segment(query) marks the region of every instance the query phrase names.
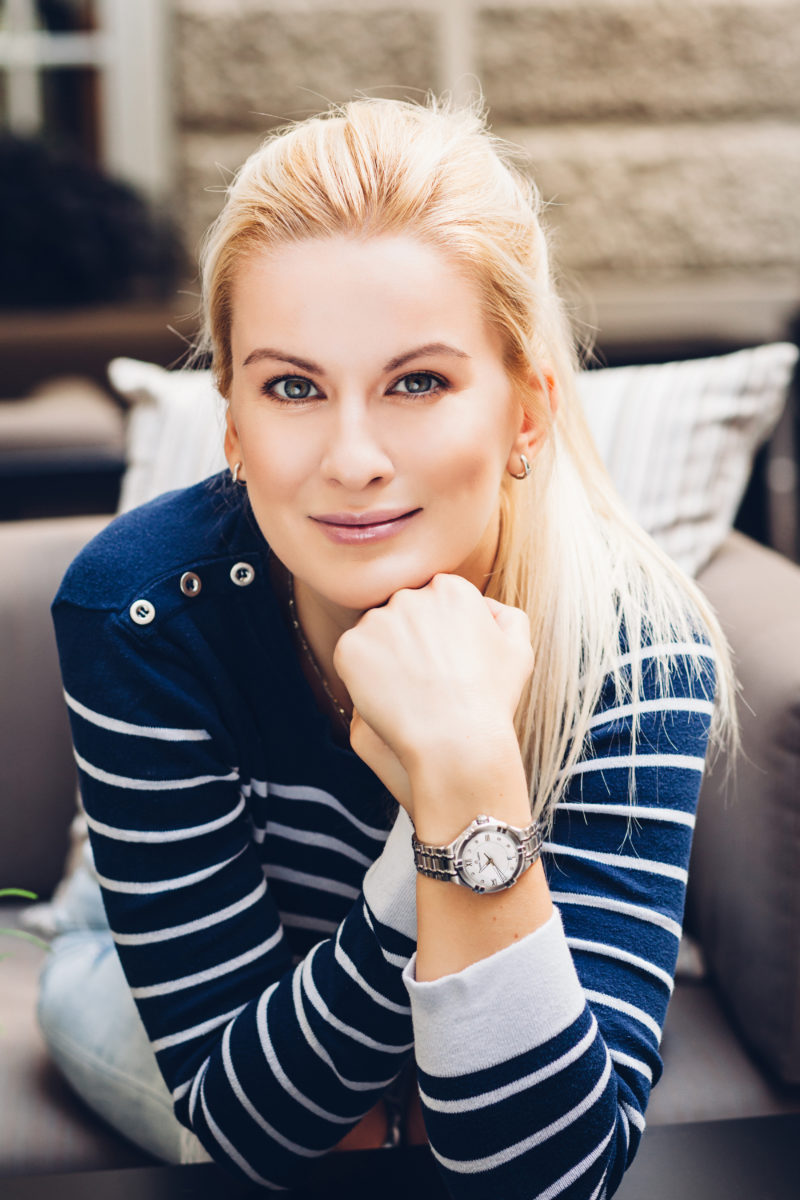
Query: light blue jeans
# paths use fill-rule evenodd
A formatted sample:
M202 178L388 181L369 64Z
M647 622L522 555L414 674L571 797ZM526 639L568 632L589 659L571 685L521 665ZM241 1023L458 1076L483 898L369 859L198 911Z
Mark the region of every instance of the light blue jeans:
M145 1151L169 1163L209 1161L209 1157L195 1135L181 1125L174 1115L171 1097L159 1071L156 1060L124 976L109 929L87 843L83 861L49 914L58 932L40 976L38 1021L51 1057L77 1094L111 1126Z

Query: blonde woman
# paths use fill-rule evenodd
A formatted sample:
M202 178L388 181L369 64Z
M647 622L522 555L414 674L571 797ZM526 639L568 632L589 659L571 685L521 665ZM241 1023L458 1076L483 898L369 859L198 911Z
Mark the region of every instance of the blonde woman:
M317 1158L338 1146L376 1146L427 1137L453 1196L610 1197L639 1145L676 960L692 827L707 741L731 728L732 682L724 639L700 595L625 514L594 450L575 393L575 359L551 278L536 194L474 112L364 99L271 136L241 169L204 247L205 337L227 413L226 474L160 498L113 523L72 565L53 607L97 876L110 923L61 938L44 979L40 1019L55 1056L74 1085L129 1137L173 1162L207 1156L269 1189L299 1185Z

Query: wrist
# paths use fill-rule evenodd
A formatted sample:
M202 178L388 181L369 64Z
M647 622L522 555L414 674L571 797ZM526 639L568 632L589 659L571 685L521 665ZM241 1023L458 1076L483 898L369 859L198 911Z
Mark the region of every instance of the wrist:
M441 758L420 763L410 776L413 805L413 822L418 840L429 844L448 845L480 812L522 828L530 822L530 801L526 777L514 731L510 739L498 739L474 748L461 742L459 755L450 760Z

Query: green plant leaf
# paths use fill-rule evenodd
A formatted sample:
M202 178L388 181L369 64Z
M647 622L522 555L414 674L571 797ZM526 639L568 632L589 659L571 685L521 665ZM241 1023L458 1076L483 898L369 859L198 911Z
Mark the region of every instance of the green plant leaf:
M50 947L48 943L35 935L21 930L14 929L0 928L0 934L21 939L37 946L49 952ZM12 888L0 889L0 897L10 896L33 900L38 899L37 894L24 889ZM7 954L1 954L0 959L10 956Z
M47 942L33 934L19 930L4 928L0 928L0 935L15 937L33 944L45 950L49 950L50 946Z

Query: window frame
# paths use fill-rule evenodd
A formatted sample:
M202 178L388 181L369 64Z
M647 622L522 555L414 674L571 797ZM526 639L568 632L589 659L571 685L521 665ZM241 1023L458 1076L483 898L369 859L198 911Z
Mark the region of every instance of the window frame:
M43 115L38 82L41 72L54 67L89 67L98 70L98 123L99 165L110 174L129 183L155 203L164 203L173 185L173 116L168 85L168 66L171 6L160 0L96 0L97 29L91 32L59 33L35 29L35 0L6 0L0 11L12 28L0 28L0 71L5 77L6 126L12 133L34 137L41 129Z

